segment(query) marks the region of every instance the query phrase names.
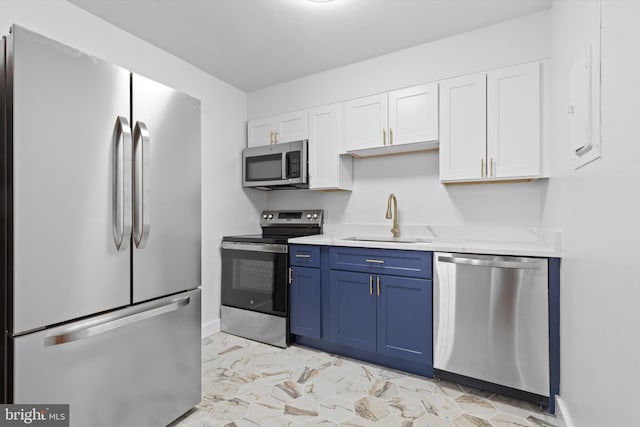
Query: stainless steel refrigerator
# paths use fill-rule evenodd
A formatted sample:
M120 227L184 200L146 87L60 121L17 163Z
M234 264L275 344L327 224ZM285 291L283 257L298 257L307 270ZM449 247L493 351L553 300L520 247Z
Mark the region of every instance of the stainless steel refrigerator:
M164 426L200 402L200 252L200 101L112 64L15 25L4 39L1 76L2 115L1 240L3 403L51 404L70 404L70 426Z

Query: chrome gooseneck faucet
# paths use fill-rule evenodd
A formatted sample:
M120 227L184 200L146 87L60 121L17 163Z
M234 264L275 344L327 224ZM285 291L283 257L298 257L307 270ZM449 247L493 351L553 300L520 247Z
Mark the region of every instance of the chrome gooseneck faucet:
M391 193L388 198L388 204L386 214L386 219L390 219L393 218L393 225L391 231L394 238L397 238L399 235L398 221L397 216L398 218L397 205L397 199L395 195ZM393 217L391 210L391 204L393 200L394 209L393 212Z

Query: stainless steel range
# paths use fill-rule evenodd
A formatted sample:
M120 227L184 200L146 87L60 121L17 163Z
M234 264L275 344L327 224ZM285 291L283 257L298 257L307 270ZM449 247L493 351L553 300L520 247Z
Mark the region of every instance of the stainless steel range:
M262 235L227 236L222 238L221 330L232 334L286 348L289 341L288 238L322 233L323 210L304 210L288 211L263 211L261 219Z

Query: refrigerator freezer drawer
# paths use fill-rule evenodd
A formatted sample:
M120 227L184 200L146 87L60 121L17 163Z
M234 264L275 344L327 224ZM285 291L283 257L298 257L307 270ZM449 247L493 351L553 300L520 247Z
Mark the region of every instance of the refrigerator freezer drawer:
M200 290L198 289L102 315L79 322L14 338L14 403L70 403L70 426L75 427L91 426L122 427L164 426L197 404L201 396L201 371L200 338L201 322Z

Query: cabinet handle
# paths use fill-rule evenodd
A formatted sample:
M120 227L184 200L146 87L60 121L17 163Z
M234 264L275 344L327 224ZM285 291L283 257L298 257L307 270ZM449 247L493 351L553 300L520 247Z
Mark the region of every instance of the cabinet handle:
M292 269L293 268L289 267L289 278L288 276L289 281L289 285L293 284L292 283Z
M481 177L485 177L485 168L484 159L485 158L481 159Z
M364 260L368 263L383 264L384 264L384 260L368 259Z
M388 145L393 145L393 133L392 128L389 128L389 134L390 144Z
M280 142L278 140L278 136L279 132L274 132L274 143L278 144L276 143Z
M311 257L311 255L309 254L295 254L296 258L307 258L307 259Z
M274 140L273 142L273 131L270 131L270 144L273 144Z
M379 297L381 293L380 286L380 276L377 276L377 296Z
M493 177L494 175L494 163L493 158L490 158L490 176Z
M370 274L370 279L369 283L370 287L370 295L374 294L373 293L373 278Z
M383 145L387 146L386 145L386 129L384 129L382 130L383 134Z

